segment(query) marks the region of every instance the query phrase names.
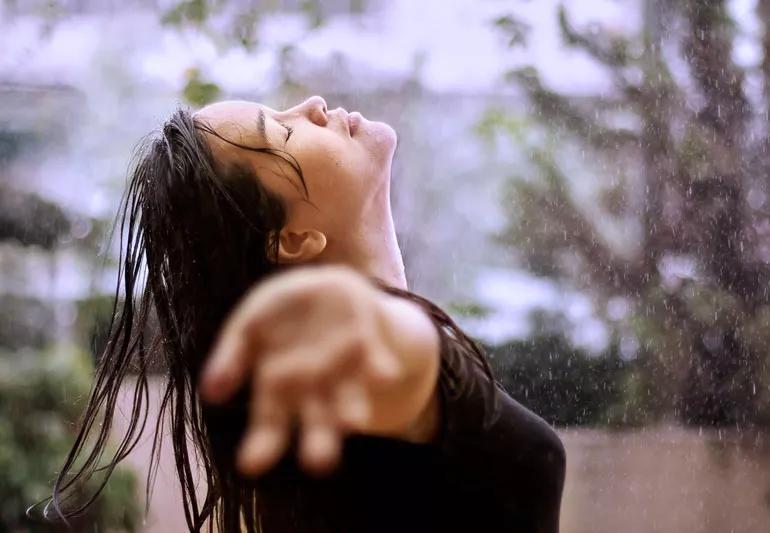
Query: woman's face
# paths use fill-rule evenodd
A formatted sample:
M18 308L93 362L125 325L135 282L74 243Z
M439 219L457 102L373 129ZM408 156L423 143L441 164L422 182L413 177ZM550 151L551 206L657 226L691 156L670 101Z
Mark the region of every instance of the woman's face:
M243 150L208 135L216 158L248 163L254 170L256 178L283 198L287 204L289 224L300 230L305 226L324 232L328 239L343 235L364 222L368 213L381 206L375 204L389 201L388 195L391 164L397 141L395 130L385 123L367 120L358 113L349 113L340 107L329 111L323 98L314 96L294 107L280 111L261 104L243 101L229 101L212 104L196 112L196 120L204 122L225 138L250 147L270 147L287 152L296 159L302 171L309 192L306 197L297 176L289 165L276 156Z

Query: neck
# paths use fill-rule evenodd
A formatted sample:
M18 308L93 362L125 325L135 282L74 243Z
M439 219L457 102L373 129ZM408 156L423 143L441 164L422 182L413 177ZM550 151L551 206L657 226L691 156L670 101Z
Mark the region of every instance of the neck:
M403 260L401 252L397 239L389 199L385 201L375 201L364 211L365 215L357 226L356 230L346 235L344 241L337 242L338 246L331 246L326 257L326 261L348 264L367 276L375 278L390 286L407 290L407 285ZM385 195L389 196L389 191L385 190Z
M389 212L387 219L363 229L364 233L356 238L357 249L355 253L357 260L354 266L367 275L378 279L389 286L403 289L407 289L407 285L402 254L398 243L392 217Z

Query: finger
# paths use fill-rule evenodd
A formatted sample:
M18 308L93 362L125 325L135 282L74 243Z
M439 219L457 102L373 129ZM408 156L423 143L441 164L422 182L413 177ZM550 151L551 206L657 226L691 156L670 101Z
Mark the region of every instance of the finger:
M353 379L347 379L342 381L335 387L334 394L334 407L337 420L339 425L346 431L359 431L366 428L372 414L372 409L369 397L363 384Z
M233 313L227 318L202 372L200 383L200 391L204 399L213 403L220 403L231 397L243 383L250 372L257 354L260 328L265 327L267 319L276 313L275 307L265 296L265 290L254 290L238 305ZM282 306L287 306L284 300Z
M290 412L289 407L273 390L266 388L258 388L250 407L250 414L246 436L240 447L237 460L238 469L245 475L258 476L271 468L281 457L285 452L288 446L290 437Z
M287 283L286 276L279 276L264 281L249 292L247 297L238 305L229 317L226 324L226 330L233 332L249 332L288 316L294 315L298 306L306 296L297 290L294 283Z
M332 411L326 400L316 393L310 393L303 398L301 414L301 423L300 460L306 470L310 473L316 475L323 475L332 470L340 460L342 437L335 426Z
M243 335L233 332L225 335L217 344L204 366L199 383L199 390L203 399L212 403L222 403L232 396L244 382L254 362L254 355L256 348Z

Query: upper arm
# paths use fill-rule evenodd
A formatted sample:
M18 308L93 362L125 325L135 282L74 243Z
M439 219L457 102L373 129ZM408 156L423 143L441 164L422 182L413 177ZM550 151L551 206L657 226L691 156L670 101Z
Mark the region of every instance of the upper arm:
M387 288L388 292L414 301L422 307L438 332L440 364L437 391L439 407L438 429L434 443L444 463L448 483L456 482L459 491L475 491L494 501L488 508L497 514L497 522L511 526L503 528L526 532L555 533L559 528L559 514L566 469L566 454L562 443L555 431L542 419L509 396L488 372L462 332L442 310L426 299L405 291Z
M566 467L566 453L561 441L556 433L545 421L513 399L491 378L462 345L440 328L441 342L441 373L439 381L440 423L437 444L446 456L465 486L482 490L487 489L495 494L503 513L523 531L544 532L558 532L559 511Z

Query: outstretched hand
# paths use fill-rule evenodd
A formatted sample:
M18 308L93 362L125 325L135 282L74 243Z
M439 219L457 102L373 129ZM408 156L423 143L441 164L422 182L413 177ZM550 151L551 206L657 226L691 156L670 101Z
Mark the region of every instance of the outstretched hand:
M237 458L237 466L244 475L259 475L275 464L288 448L292 424L295 418L300 426L300 463L310 473L323 473L334 467L340 459L343 438L350 433L386 435L420 441L430 440L438 416L435 387L438 371L438 338L429 319L416 305L385 293L356 271L342 266L299 267L265 280L249 292L226 322L201 377L200 392L205 401L224 403L249 379L252 387L249 421Z

